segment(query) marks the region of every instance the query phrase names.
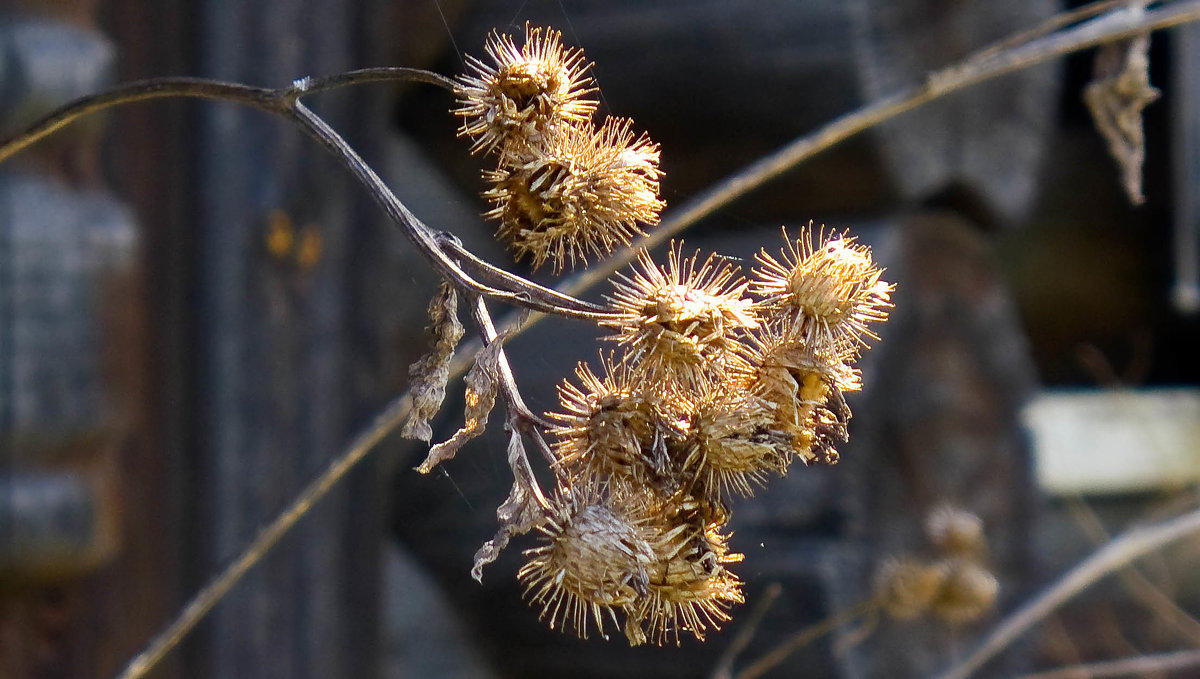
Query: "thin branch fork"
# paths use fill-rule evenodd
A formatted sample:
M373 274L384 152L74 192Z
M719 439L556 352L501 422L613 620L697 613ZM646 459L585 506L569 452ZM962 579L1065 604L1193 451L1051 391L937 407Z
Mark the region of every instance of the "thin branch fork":
M487 263L465 249L456 238L434 231L409 211L377 174L331 126L299 101L303 96L366 83L409 81L431 84L453 91L454 81L432 72L404 67L383 67L357 70L330 76L300 78L287 87L272 89L207 79L183 77L158 78L130 83L65 105L32 124L24 131L0 143L0 162L83 117L115 106L163 98L198 98L236 103L277 115L293 123L325 148L363 185L392 221L442 277L464 290L526 309L585 320L596 320L606 315L602 307L545 287Z
M510 413L508 423L516 432L533 440L546 460L557 476L561 476L563 472L560 464L539 432L553 426L551 422L533 412L525 403L520 393L506 355L501 348L498 358L498 374L501 390L509 406ZM472 315L485 344L507 339L507 335L503 336L498 334L494 323L483 299L477 296L472 301Z

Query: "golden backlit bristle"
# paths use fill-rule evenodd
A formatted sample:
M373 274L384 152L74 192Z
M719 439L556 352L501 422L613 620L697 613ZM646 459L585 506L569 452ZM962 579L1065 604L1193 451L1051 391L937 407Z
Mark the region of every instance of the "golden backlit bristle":
M534 268L549 262L556 272L588 261L588 257L606 254L619 245L628 245L633 237L644 234L643 226L657 223L663 204L658 197L658 147L644 135L635 136L629 120L609 118L598 130L588 122L567 128L543 144L532 146L483 175L491 187L482 194L493 206L484 217L500 221L496 236L513 250L517 259L529 257Z
M526 26L525 42L518 49L511 36L492 32L484 45L492 63L488 64L472 56L466 57L471 73L457 78L455 92L459 105L453 112L463 119L458 135L473 138L472 152L518 154L557 135L571 126L588 122L597 106L597 101L589 97L595 90L587 73L589 66L580 50L563 46L559 31Z
M686 258L682 253L682 245L672 245L665 268L655 265L646 251L640 252L637 265L630 275L619 274L609 301L618 319L602 323L617 331L610 339L615 340L648 381L664 384L681 391L690 391L703 381L721 381L730 372L745 368L747 348L744 339L745 333L759 325L750 300L744 296L748 285L734 267L711 258L698 265L698 253Z
M810 224L794 241L783 231L787 243L778 260L764 249L756 257L761 267L754 270L753 290L763 298L760 304L780 316L781 321L805 337L806 342L840 352L865 346L868 339L879 339L870 324L886 321L894 286L881 280L883 270L874 264L869 247L857 244L856 239L845 234L824 234L822 230L815 231Z
M661 466L651 452L662 445L664 417L653 395L638 390L627 364L614 364L611 358L601 360L602 376L596 375L587 364L579 363L575 371L580 385L565 380L558 389L561 412L546 413L557 425L549 431L555 437L554 450L561 464L574 476L594 477L617 476L648 484L648 476Z
M570 630L586 639L590 619L603 636L607 619L620 628L616 613L647 597L648 570L658 557L647 538L651 533L634 520L604 503L571 498L560 512L542 527L543 545L524 552L528 560L518 574L531 601L541 607L540 618L545 619L552 629Z

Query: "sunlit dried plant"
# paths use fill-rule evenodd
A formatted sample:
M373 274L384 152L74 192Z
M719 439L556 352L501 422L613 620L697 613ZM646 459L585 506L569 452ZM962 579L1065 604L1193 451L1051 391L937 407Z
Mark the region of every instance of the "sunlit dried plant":
M642 391L643 382L636 380L627 363L613 364L611 356L602 360L603 376L597 376L586 363L580 363L576 370L579 386L567 381L558 386L562 412L547 413L557 424L548 431L555 439L554 449L564 468L585 479L613 477L630 480L636 485L648 485L668 472L667 446L668 431L673 423L655 394Z
M718 523L702 524L684 523L668 533L659 542L658 558L649 571L650 595L640 601L634 610L633 620L642 621L643 636L627 629L627 637L632 644L650 640L660 644L669 638L678 643L681 632L689 633L702 641L707 630L717 628L730 618L726 610L729 605L744 602L740 579L726 568L726 564L742 561L742 555L730 552L727 545L727 536L720 533Z
M618 507L579 494L564 499L564 506L551 513L539 528L544 536L543 545L524 552L528 560L517 574L526 587L527 596L542 609L541 615L552 628L569 629L586 639L589 619L603 636L607 618L620 628L616 613L627 610L649 595L649 569L658 559L651 542L656 536L644 518L629 516Z
M843 352L846 345L863 346L867 339L879 339L868 325L886 320L893 286L881 280L881 270L874 265L868 248L846 234L825 234L809 225L794 241L783 230L787 245L778 260L764 250L756 257L763 268L755 269L755 277L752 284L756 293L763 296L763 306L781 314L782 320L803 336L807 344Z
M527 26L523 45L518 48L510 36L492 32L485 44L485 50L491 59L490 64L472 56L467 56L467 64L472 72L459 77L455 85L455 93L459 101L454 113L464 119L458 134L474 138L472 152L520 152L532 144L539 144L557 135L565 128L588 122L598 103L587 96L594 91L591 78L586 73L589 66L580 50L563 46L559 31Z
M662 384L665 392L694 390L705 381L721 381L735 370L747 367L745 333L758 325L751 301L744 296L748 286L733 267L711 256L698 265L699 252L689 257L682 255L682 244L670 249L666 266L659 268L645 251L639 254L637 267L631 275L618 275L610 301L617 317L603 323L617 331L612 337L622 348L646 381Z
M745 389L736 382L707 386L682 403L687 433L679 445L683 471L690 476L695 475L696 492L714 498L736 494L747 496L752 495L754 487L765 485L768 472L784 474L793 455L793 438L785 428L780 427L775 417L776 405Z
M498 168L484 173L491 187L482 194L494 206L484 216L501 221L496 235L514 251L518 259L529 256L535 269L549 260L555 271L587 262L589 256L606 254L618 245L628 245L634 236L643 234L641 225L657 223L663 203L658 199L659 148L644 135L636 137L628 120L608 118L599 129L586 122L563 128L556 134L504 157Z
M792 454L806 464L815 462L836 463L838 456L836 445L846 440L850 412L843 395L861 388L860 374L852 365L854 354L837 351L822 344L812 345L792 325L775 323L752 336L755 393L772 404L776 427L792 436Z
M742 601L741 581L728 567L743 558L728 547L729 495L747 495L771 473L786 473L792 460L837 462L834 443L847 439L850 411L842 395L861 388L855 362L887 318L893 290L865 246L846 234L806 228L776 256L763 250L747 284L735 268L671 248L665 270L641 251L638 272L620 279L607 306L590 303L492 266L415 217L338 133L301 101L310 94L368 82L413 80L453 91L460 136L471 138L471 151L494 159L485 193L501 239L536 267L550 262L556 272L627 244L659 219L659 147L622 119L594 123L595 91L582 51L563 46L560 32L526 26L523 45L495 32L484 46L492 63L468 57L469 73L454 81L418 68L384 67L296 80L275 90L198 78L162 78L122 85L64 105L0 144L0 162L84 116L115 106L169 96L229 101L275 114L315 139L359 181L444 281L430 307L434 348L412 367L412 400L404 435L429 441L463 329L458 320L458 298L465 297L484 345L467 377L463 428L433 448L419 470L426 474L483 431L497 398L505 402L512 490L497 510L499 529L475 554L474 577L515 537L537 529L544 537L518 574L551 626L585 635L591 623L603 634L608 621L621 626L630 644L697 638L729 619L728 607ZM757 186L832 144L910 108L1020 66L1130 35L1130 22L1107 20L1126 9L1097 2L928 76L920 85L789 144L768 163L756 163L672 222L671 234ZM988 569L981 520L962 510L943 507L930 516L925 528L937 556L896 558L880 566L874 598L863 607L899 618L932 616L956 625L976 619L994 605L999 585ZM545 419L524 405L502 347L510 331L498 334L485 300L592 322L611 331L619 353L603 361L600 375L581 365L578 387L566 382L559 390L561 410ZM122 676L141 677L155 666L400 419L397 405L381 415L131 662ZM1122 48L1114 100L1097 107L1128 133L1127 185L1135 200L1140 194L1140 108L1157 95L1145 77L1145 38L1140 36ZM1116 560L1106 547L1038 601L1051 603L1069 596L1075 574L1104 571L1195 530L1190 515L1127 536ZM1173 6L1144 10L1132 27L1151 30L1197 19L1194 7ZM544 494L524 446L533 443L553 473L553 492ZM963 667L995 652L985 649Z
M946 504L933 509L926 517L926 536L934 553L931 557L905 556L890 559L880 564L875 577L875 602L885 614L900 621L926 616L951 624L964 624L977 620L993 607L999 590L999 583L983 561L986 545L982 521L977 515L957 506Z

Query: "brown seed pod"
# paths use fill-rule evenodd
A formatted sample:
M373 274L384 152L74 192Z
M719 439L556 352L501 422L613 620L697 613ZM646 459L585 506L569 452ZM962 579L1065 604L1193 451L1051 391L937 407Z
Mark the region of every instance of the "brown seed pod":
M663 202L658 199L659 148L644 135L634 137L629 120L609 119L598 129L582 123L569 128L518 155L507 158L496 170L486 172L483 178L493 186L482 194L493 206L484 216L501 222L496 235L510 246L518 259L529 255L535 268L549 261L556 273L569 264L573 269L579 261L586 264L588 256L608 254L619 244L627 246L635 235L645 235L640 225L657 223Z
M995 602L999 587L997 579L990 571L972 560L960 558L952 558L946 562L947 574L936 596L931 603L931 612L941 620L952 623L967 623L975 620L991 609Z
M559 385L558 392L562 413L551 412L546 415L558 423L550 432L556 439L554 450L562 464L576 478L602 480L611 477L630 480L634 485L658 485L660 477L667 473L669 462L665 444L671 424L654 395L640 392L627 364L614 364L611 357L601 360L603 377L597 376L587 364L579 363L576 369L579 387L567 380Z
M941 563L926 563L910 557L902 557L886 560L876 572L874 589L876 601L887 615L895 619L912 620L928 612L948 576L948 569Z
M787 245L778 260L763 250L755 257L763 267L754 269L753 291L764 298L761 303L765 314L778 314L803 337L807 345L822 347L840 354L851 348L865 347L867 339L879 339L867 324L886 321L893 285L881 280L882 270L872 262L870 250L845 234L814 233L811 223L794 242L783 229Z
M843 391L858 390L861 385L859 372L848 364L841 355L831 351L815 348L785 326L769 325L751 336L751 362L754 372L753 389L772 409L777 427L791 435L794 454L806 464L817 462L835 463L838 457L834 442L847 440L847 427L851 414L842 396Z
M665 268L656 267L646 251L639 253L638 266L629 277L619 273L614 282L615 291L609 299L618 319L602 323L615 329L616 334L608 338L618 342L646 380L668 394L693 392L703 382L722 382L734 371L744 371L747 365L744 333L758 325L750 300L743 297L747 286L734 267L717 263L712 256L697 266L698 252L689 258L682 256L682 245L672 243Z
M544 535L542 545L524 552L529 561L518 572L529 600L541 607L539 618L546 620L552 629L570 630L582 638L587 638L589 618L603 637L606 616L619 628L616 612L635 605L648 595L648 569L659 557L649 541L656 537L654 529L608 502L577 497L564 501L560 510L540 529Z
M687 522L664 532L654 543L657 555L656 560L648 569L649 596L639 601L629 612L630 618L647 638L660 645L669 638L678 645L681 631L702 640L707 629L717 629L730 618L726 610L732 604L744 602L739 578L725 568L725 564L741 561L743 555L729 552L726 538L715 523L700 526ZM638 643L632 635L630 643Z
M688 431L682 442L682 468L696 477L693 493L711 496L718 501L722 494L753 495L753 485L763 486L768 472L785 474L791 455L792 435L775 424L775 414L770 403L736 383L707 386L683 407Z
M455 93L459 105L453 112L464 119L458 134L474 138L472 153L500 151L502 156L521 153L530 146L536 146L561 133L563 129L588 122L597 106L597 101L587 96L595 91L586 72L589 66L580 50L562 46L560 32L526 25L525 43L518 49L510 36L492 32L484 46L493 63L489 64L468 55L467 64L472 73L457 78Z
M933 546L948 556L958 556L978 560L986 551L986 541L982 519L977 515L954 505L942 504L927 514L925 525L926 535Z

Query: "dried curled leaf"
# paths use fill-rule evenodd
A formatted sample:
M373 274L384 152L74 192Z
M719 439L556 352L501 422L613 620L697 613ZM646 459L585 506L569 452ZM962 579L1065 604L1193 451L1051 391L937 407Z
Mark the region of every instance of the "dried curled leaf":
M517 431L510 431L508 450L508 462L514 473L514 481L508 497L497 509L497 516L500 526L494 538L484 543L475 555L471 575L477 582L481 582L483 567L493 562L507 545L512 537L526 533L542 523L545 518L544 508L546 501L538 488L528 461L520 435Z
M411 412L401 431L402 437L430 442L432 435L430 421L437 413L444 399L449 375L449 370L457 345L464 333L464 328L457 318L457 292L453 286L443 281L429 305L430 329L434 337L434 344L431 351L411 366L409 370L412 381L411 388L413 403Z
M1094 80L1084 89L1084 99L1098 130L1107 142L1111 154L1121 169L1124 189L1132 203L1141 204L1145 200L1142 190L1142 173L1145 151L1142 110L1160 96L1160 91L1149 84L1149 34L1144 34L1128 40L1101 46L1096 55ZM1145 11L1139 5L1135 3L1134 11Z
M426 458L417 469L421 474L427 474L440 463L453 458L461 447L484 432L491 411L495 404L499 378L499 361L502 349L502 337L489 343L476 357L474 365L465 378L466 387L464 425L449 439L432 447Z

